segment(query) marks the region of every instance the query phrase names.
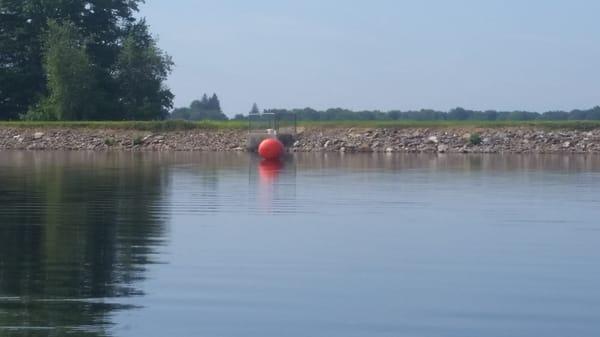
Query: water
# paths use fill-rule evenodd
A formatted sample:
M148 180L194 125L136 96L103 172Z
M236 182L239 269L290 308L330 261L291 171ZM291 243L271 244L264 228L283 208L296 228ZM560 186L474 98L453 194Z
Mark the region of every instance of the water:
M326 336L435 336L444 337L487 336L600 336L600 157L556 156L301 155L287 160L283 167L262 164L245 154L109 154L4 152L0 156L0 336Z

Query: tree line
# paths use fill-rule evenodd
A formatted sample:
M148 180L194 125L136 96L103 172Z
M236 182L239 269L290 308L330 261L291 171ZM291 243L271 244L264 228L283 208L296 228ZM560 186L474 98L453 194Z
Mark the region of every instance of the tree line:
M201 100L194 100L189 107L178 108L173 111L171 115L171 119L191 120L195 121L202 120L228 120L228 118L222 111L220 101L216 93L209 98L207 94L204 94Z
M465 109L460 107L447 111L442 111L426 109L406 111L394 110L385 112L374 110L355 111L347 109L337 108L325 110L316 110L311 108L297 109L263 109L262 114L272 115L289 116L295 115L295 119L299 121L377 121L396 120L419 121L517 121L550 120L560 121L569 120L600 120L600 105L590 109L582 110L562 111L558 110L541 113L524 111L502 111L490 110L482 111ZM226 120L230 119L221 111L219 99L215 93L210 99L206 94L202 100L195 100L189 107L175 109L170 117L174 119L197 120ZM259 117L262 113L255 102L248 114L236 114L231 120L246 120ZM216 103L211 105L211 101Z
M104 120L165 119L172 106L173 95L164 83L173 66L171 58L157 46L157 40L150 34L147 22L134 16L143 0L46 1L42 0L0 0L0 119L55 120Z
M284 115L295 114L298 121L325 121L362 120L400 120L423 121L437 120L460 121L518 121L541 120L600 120L600 106L586 110L558 111L550 111L542 113L523 111L502 111L490 110L484 111L470 110L458 107L447 112L427 109L408 111L393 110L388 112L376 111L355 111L338 108L321 111L309 108L288 110L289 109L270 109L263 111L267 113ZM246 116L237 115L235 119L244 119L249 118Z

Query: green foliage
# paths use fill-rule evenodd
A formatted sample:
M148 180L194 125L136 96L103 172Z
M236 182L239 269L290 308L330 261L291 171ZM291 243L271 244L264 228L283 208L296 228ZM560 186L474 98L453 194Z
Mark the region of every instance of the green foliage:
M137 146L143 144L143 138L140 136L138 136L134 138L132 142L134 146Z
M105 144L106 145L110 147L114 146L116 143L116 141L114 139L110 138L106 138L104 142Z
M479 145L482 143L481 135L478 133L472 133L469 139L469 143L474 146Z
M27 1L9 0L0 0L0 119L16 119L21 114L26 113L32 103L40 97L44 89L43 72L41 58L41 29L37 21L28 21L35 14L31 4L24 6Z
M168 111L172 106L173 94L163 84L171 70L173 65L172 59L159 48L149 32L145 20L143 20L130 26L128 34L123 43L122 49L117 62L117 74L116 78L121 94L121 106L125 119L134 120L164 119L168 116Z
M69 23L61 23L51 20L48 24L48 31L45 36L43 45L44 51L44 65L48 82L49 96L43 99L40 104L28 113L24 118L32 120L78 120L95 119L96 106L93 102L95 98L95 81L93 71L83 43L75 27Z
M50 102L48 98L43 98L41 102L36 105L31 107L29 111L26 114L20 115L20 119L27 121L54 121L58 120L57 117L57 112L54 107Z
M181 108L175 109L171 115L171 119L180 120L190 120L194 121L207 120L223 121L228 120L227 116L223 114L218 96L214 93L209 99L208 95L204 94L202 100L196 100L191 103L189 108Z
M171 59L158 48L155 41L148 33L145 22L134 17L142 0L73 1L0 0L0 119L14 119L24 115L29 120L66 119L150 119L163 118L171 107L172 94L162 85L172 66ZM88 100L84 110L74 112L75 104L57 102L58 97L77 96L73 89L79 92L93 90L93 99ZM51 27L53 23L68 27L69 32L61 35L74 38L48 51L48 32L57 30ZM57 58L50 56L64 54L74 61L74 80L90 77L89 82L67 83L70 78ZM146 62L128 62L128 56L138 56ZM61 84L53 83L50 74ZM129 79L127 83L120 82L124 78ZM71 110L63 111L65 107Z

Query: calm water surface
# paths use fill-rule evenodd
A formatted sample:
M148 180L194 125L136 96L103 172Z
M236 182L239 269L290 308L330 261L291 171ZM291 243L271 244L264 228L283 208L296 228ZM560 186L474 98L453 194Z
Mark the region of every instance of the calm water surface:
M347 337L358 336L493 337L497 336L600 337L600 157L570 156L374 156L304 155L287 159L283 166L266 165L245 154L108 154L0 152L0 336L257 336Z

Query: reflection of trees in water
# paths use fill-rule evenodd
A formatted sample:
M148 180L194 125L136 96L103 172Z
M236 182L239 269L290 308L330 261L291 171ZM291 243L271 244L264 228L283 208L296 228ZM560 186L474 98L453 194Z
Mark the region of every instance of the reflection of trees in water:
M166 174L151 162L140 160L125 160L125 167L110 167L108 158L97 158L89 162L73 160L70 156L64 158L70 164L64 164L50 160L39 163L33 155L19 164L0 169L0 251L0 327L24 327L30 328L59 327L54 330L40 330L0 329L0 336L53 336L78 335L104 336L110 312L127 307L105 302L117 302L113 298L138 294L134 283L142 279L146 264L154 263L153 254L163 240L164 228L158 203L167 184ZM71 327L87 327L79 332Z

